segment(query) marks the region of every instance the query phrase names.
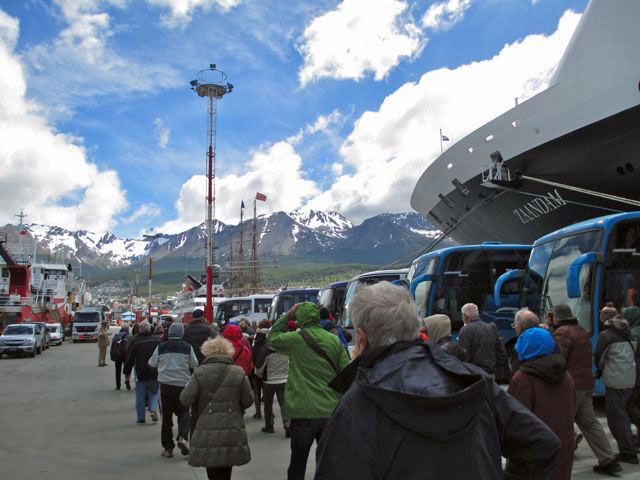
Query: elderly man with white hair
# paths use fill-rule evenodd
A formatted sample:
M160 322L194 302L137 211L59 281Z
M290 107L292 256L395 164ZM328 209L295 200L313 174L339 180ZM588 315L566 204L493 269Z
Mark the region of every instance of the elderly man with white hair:
M469 361L483 369L488 374L494 376L496 373L496 368L498 364L503 368L506 364L506 352L497 334L497 329L495 325L486 323L481 320L479 315L478 306L472 303L466 303L461 310L464 325L459 333L458 342L470 355Z
M560 440L543 422L500 388L481 369L452 357L431 341L423 342L418 339L419 320L417 308L404 288L384 282L359 290L350 302L351 316L356 332L356 359L339 374L330 386L344 394L328 423L317 449L316 480L361 480L378 478L431 479L472 477L485 479L546 478L560 449ZM508 471L502 472L501 456L509 458Z

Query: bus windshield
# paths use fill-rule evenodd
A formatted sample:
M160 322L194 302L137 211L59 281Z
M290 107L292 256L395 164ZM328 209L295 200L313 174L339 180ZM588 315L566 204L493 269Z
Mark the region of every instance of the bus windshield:
M546 276L540 307L541 315L545 316L555 305L566 304L570 306L574 316L578 319L579 324L589 333L593 333L592 314L592 265L586 265L582 268L579 281L581 290L581 298L569 298L567 293L566 280L567 269L578 256L596 250L602 237L602 230L593 230L562 238L556 241L551 254Z
M305 290L307 291L282 292L275 296L272 302L269 318L271 321L275 321L282 315L288 311L295 304L309 301L317 304L318 290Z
M452 321L452 331L457 331L463 326L461 309L464 304L470 302L478 305L482 320L495 322L499 330L509 330L513 315L519 305L520 292L518 282L509 282L504 285L502 291L500 312L496 307L494 299L493 290L497 278L508 270L519 269L524 269L528 263L529 249L517 249L465 250L451 253L447 258L442 272L437 279L437 286L433 308L433 314L446 314Z
M420 318L425 318L428 314L428 303L431 291L432 281L427 281L417 284L415 291L415 302L418 308ZM425 264L425 267L418 275L433 274L437 263L437 258L430 258Z
M74 322L77 323L100 323L100 313L96 311L90 312L77 312Z
M640 318L640 225L637 221L621 222L612 232L606 250L605 273L603 293L603 303L612 302L617 310L624 313L631 323Z
M217 307L216 316L216 321L224 323L229 321L232 318L236 316L250 314L251 312L251 300L245 299L247 300L233 300L220 303Z
M372 285L384 281L392 282L401 279L402 275L400 274L387 274L385 275L377 275L360 278L349 283L345 298L343 314L342 325L348 328L352 327L350 312L348 306L350 300L357 292L360 289L364 286Z

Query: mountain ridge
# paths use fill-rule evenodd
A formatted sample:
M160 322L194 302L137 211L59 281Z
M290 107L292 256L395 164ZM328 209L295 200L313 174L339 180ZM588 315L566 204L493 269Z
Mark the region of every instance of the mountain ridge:
M256 227L259 258L286 257L317 259L339 262L358 262L380 264L426 245L442 233L434 226L415 212L395 214L385 213L374 216L355 226L338 212L308 211L295 210L291 212L280 211L258 216ZM104 270L133 266L146 260L149 256L154 260L178 258L203 258L206 253L206 229L204 223L175 234L158 233L146 239L120 238L110 232L99 234L85 230L72 231L56 226L34 224L23 226L31 243L36 239L38 255L57 256L73 263L80 263ZM214 227L214 237L217 249L216 261L221 264L238 261L240 246L240 225L230 225L216 220ZM242 222L244 254L247 262L252 250L253 218ZM8 224L0 229L9 234L9 242L17 242L18 226Z

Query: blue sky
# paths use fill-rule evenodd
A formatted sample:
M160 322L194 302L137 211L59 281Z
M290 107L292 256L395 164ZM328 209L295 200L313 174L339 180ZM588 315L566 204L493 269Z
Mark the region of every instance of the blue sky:
M356 223L379 212L410 210L408 199L420 174L439 151L438 128L454 141L511 106L515 97L524 100L544 88L587 2L583 0L449 0L407 2L402 0L355 0L306 2L231 0L0 0L0 132L0 205L0 221L7 222L24 206L31 221L133 236L150 227L175 233L203 220L206 140L206 102L188 88L197 71L214 62L227 73L236 90L220 102L218 138L218 218L236 223L241 200L248 204L257 190L269 196L260 212L306 208L337 210Z

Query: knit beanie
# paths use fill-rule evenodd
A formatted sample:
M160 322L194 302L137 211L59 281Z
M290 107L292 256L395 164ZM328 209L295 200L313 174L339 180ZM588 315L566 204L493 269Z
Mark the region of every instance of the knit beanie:
M546 329L538 327L534 327L526 330L519 336L515 346L518 356L521 361L551 354L556 350L556 345L551 334Z
M171 339L182 339L184 334L184 327L182 323L175 322L174 321L169 328L168 337Z

